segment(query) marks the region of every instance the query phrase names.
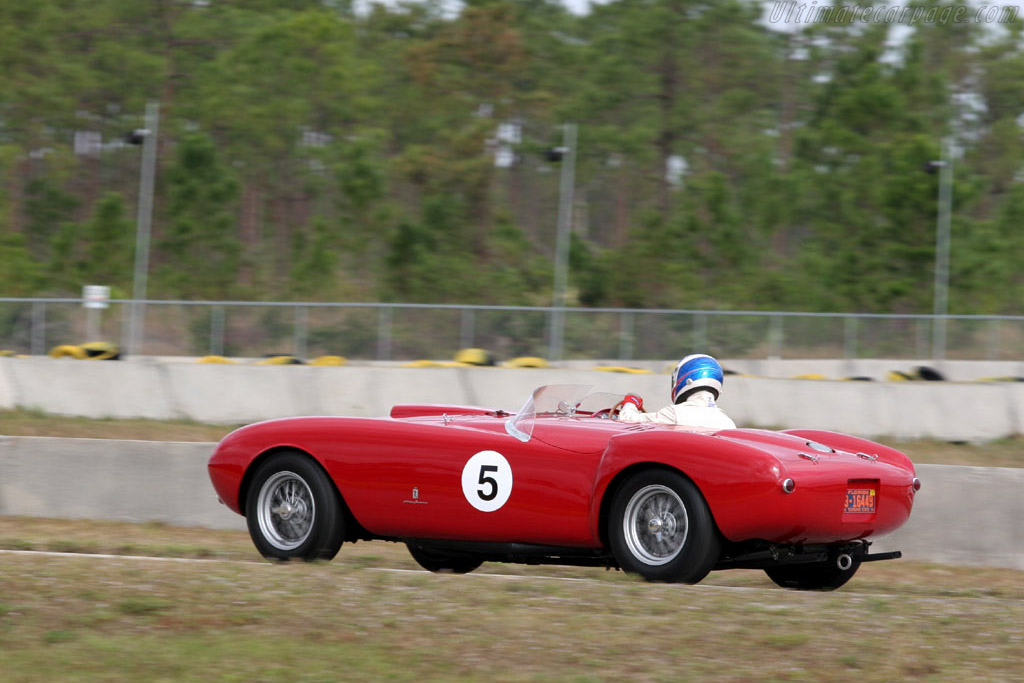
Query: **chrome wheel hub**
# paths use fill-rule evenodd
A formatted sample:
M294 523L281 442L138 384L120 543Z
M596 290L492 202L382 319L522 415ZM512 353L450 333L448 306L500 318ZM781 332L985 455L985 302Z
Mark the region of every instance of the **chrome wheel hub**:
M312 493L307 483L298 475L292 472L284 471L273 474L261 487L257 502L257 519L260 530L267 541L279 550L293 550L306 541L312 531L315 519L315 505Z
M685 506L677 493L666 485L654 484L645 487L636 492L628 502L622 522L624 539L629 550L634 557L648 565L657 566L670 562L679 554L685 545L688 533L688 520Z

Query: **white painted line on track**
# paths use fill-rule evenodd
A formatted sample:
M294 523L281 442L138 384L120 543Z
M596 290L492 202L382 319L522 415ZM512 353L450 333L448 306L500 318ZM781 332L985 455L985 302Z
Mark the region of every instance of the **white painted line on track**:
M603 583L594 579L578 577L561 577L537 575L498 574L479 572L471 572L462 574L447 573L451 576L492 578L503 579L525 579L592 583ZM365 570L372 571L398 573L423 574L428 574L433 573L426 570L419 569L385 568L369 567Z
M0 554L70 558L116 559L161 561L168 562L203 563L221 563L244 562L248 561L201 558L184 558L153 556L84 553L68 552L0 549Z
M275 567L276 563L270 561L254 560L167 557L27 550L0 549L0 555L37 556L59 558L88 558L92 559L163 562L240 564L252 566ZM441 575L421 569L412 569L377 567L353 567L338 561L339 566L362 571L456 577L471 580L475 578L490 579L570 582L607 586L612 585L623 586L631 584L609 582L591 578L571 577L561 577L544 575L501 574L475 572L464 574L453 574ZM656 584L662 586L670 586L681 591L693 590L704 593L714 592L723 593L757 593L784 594L787 590L774 587L742 586L727 586L704 583L695 585L681 584ZM825 595L843 598L862 598L866 597L907 600L914 602L932 602L938 598L931 596L900 595L891 593L864 591L849 588L835 592L795 591L795 595ZM987 603L1003 603L1007 600L1016 601L1012 598L980 596L947 596L941 599Z
M36 556L60 558L83 558L113 560L146 561L188 563L213 563L240 564L273 567L276 563L257 560L241 560L198 558L182 558L151 556L66 552L5 549L0 549L0 555ZM541 575L500 574L477 572L463 574L452 574L448 576L471 579L476 578L489 579L547 581L607 585L607 582L591 578L575 577L562 577ZM437 574L421 569L388 568L384 567L362 567L358 571L366 571L405 574L425 574L437 576ZM699 590L715 590L729 592L739 591L744 592L766 590L755 587L713 586L705 584ZM678 588L695 588L679 584Z

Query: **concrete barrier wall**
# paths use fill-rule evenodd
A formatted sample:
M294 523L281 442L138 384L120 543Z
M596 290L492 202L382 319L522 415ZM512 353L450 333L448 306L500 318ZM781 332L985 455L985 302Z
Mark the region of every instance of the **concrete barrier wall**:
M211 443L168 443L34 437L0 437L0 515L11 515L138 522L159 521L174 525L245 530L245 520L218 503L207 476L206 463L215 446ZM903 550L905 558L940 563L1024 569L1024 495L1024 469L961 467L922 464L917 471L923 483L908 525L875 544L875 550Z
M207 474L206 464L215 447L213 443L182 443L36 437L0 437L0 514L73 519L94 519L134 522L157 521L179 526L195 526L224 529L245 529L245 521L218 502Z
M557 383L589 384L602 391L640 393L652 409L668 403L668 364L652 375L594 371L592 364L547 369L461 368L408 368L395 364L348 365L343 367L224 365L145 359L121 362L104 362L41 358L0 358L0 409L27 408L54 414L90 417L183 419L222 424L239 424L277 417L316 414L381 416L397 403L423 402L486 405L516 411L537 385ZM861 382L775 378L763 376L728 376L721 405L740 426L811 427L841 431L868 437L929 438L956 441L985 441L1024 433L1024 382ZM975 371L1015 371L1017 364L980 365ZM957 374L970 374L965 366L957 365ZM760 370L779 371L777 364ZM789 370L808 368L792 365Z

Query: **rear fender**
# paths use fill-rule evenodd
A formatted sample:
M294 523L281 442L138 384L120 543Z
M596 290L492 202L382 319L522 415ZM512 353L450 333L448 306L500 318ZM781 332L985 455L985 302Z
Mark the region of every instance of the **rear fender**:
M597 469L591 514L591 529L596 538L606 539L606 522L607 512L619 481L632 472L649 467L661 467L674 470L691 480L701 492L721 532L727 536L737 517L741 520L745 511L743 501L758 497L771 490L779 488L786 472L775 457L744 444L726 441L711 434L671 430L651 430L612 437Z

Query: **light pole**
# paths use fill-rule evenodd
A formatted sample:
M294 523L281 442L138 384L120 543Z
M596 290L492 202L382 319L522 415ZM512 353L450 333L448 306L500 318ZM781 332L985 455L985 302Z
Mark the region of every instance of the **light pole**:
M560 180L560 190L556 240L551 328L549 344L549 358L552 362L561 361L564 339L565 311L568 270L568 263L573 202L577 131L576 123L566 123L563 127L563 147L553 150L558 154L562 164Z
M133 298L129 326L128 354L137 355L141 353L144 326L145 306L144 302L147 294L150 240L159 118L159 102L147 102L145 121L145 128L134 132L131 136L132 141L140 140L143 145L137 217L137 229L133 281Z
M948 292L950 249L950 233L954 146L952 137L947 136L942 139L942 159L932 164L940 169L936 235L936 249L932 349L932 358L936 361L944 361L946 346L946 329L948 309Z

